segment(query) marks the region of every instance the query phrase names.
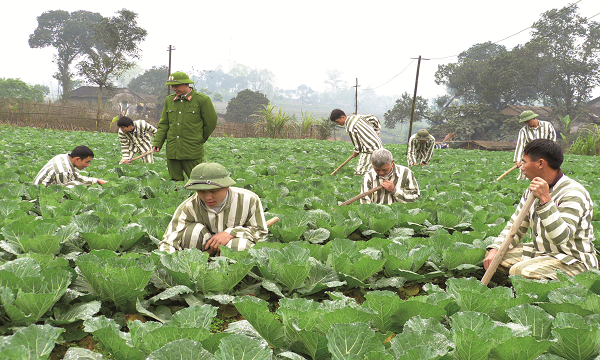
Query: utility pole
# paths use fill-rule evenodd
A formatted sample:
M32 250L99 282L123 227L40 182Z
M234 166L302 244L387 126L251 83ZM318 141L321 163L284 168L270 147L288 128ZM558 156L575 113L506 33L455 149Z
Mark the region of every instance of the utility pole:
M408 134L408 138L409 140L412 134L412 130L414 115L416 103L417 91L419 75L421 60L431 60L429 59L423 59L420 55L418 58L418 64L417 68L415 86L411 112L410 125ZM407 153L408 151L408 145L407 147ZM414 59L416 58L411 58ZM408 139L407 142L408 144Z
M169 53L168 70L168 75L169 77L172 72L171 69L171 55L173 50L176 50L174 46L170 45L169 46L167 50ZM171 94L170 93L170 88L168 85L167 95Z
M358 80L356 77L356 85L352 87L355 87L355 113L353 114L358 114L357 109L357 91L359 86L358 84Z

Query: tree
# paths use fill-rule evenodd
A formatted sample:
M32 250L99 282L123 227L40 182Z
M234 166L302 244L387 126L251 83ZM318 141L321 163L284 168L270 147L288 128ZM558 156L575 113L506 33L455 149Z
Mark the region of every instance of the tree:
M26 83L19 79L7 78L0 78L0 98L15 99L19 99L24 101L41 102L44 100L44 88L47 89L47 86L38 85L30 86L26 84Z
M401 98L396 100L396 103L392 109L387 111L384 115L384 126L390 129L394 129L397 123L402 123L410 120L411 113L412 109L413 97L406 92L402 94ZM417 122L430 119L430 111L428 105L427 100L420 96L417 96L415 107L414 122Z
M110 18L103 18L101 22L93 27L95 45L86 52L85 57L77 66L79 72L88 82L99 86L98 99L98 117L100 117L102 106L102 91L104 87L110 88L112 86L109 80L111 76L117 78L126 71L134 66L135 62L130 59L141 59L139 45L146 37L147 31L137 25L137 13L123 9L117 12L118 15Z
M223 100L223 95L219 93L215 93L212 97L212 100L215 102L222 102Z
M247 89L240 92L228 102L224 119L229 122L242 123L252 123L253 121L251 116L265 108L269 104L269 100L264 94Z
M93 43L93 26L99 23L103 18L100 14L87 11L76 11L71 13L61 10L47 11L37 17L38 25L34 32L29 37L29 47L34 48L54 47L57 51L54 60L58 67L58 72L52 76L59 81L59 84L62 89L62 98L64 102L68 101L70 92L73 88L73 75L70 71L71 64L91 47Z
M169 76L168 67L164 65L159 67L154 66L150 69L148 69L143 73L134 78L129 82L128 87L131 90L138 93L153 95L157 97L160 101L165 100L160 98L163 98L167 96L168 87L165 84Z
M344 74L338 70L333 69L335 70L327 70L326 75L327 73L327 79L323 82L331 86L332 90L332 93L336 93L338 89L344 85L345 85L345 82L340 77Z
M308 104L312 104L314 103L313 98L314 93L315 95L315 91L311 88L304 84L301 85L297 87L297 94L298 94L301 101L302 105Z

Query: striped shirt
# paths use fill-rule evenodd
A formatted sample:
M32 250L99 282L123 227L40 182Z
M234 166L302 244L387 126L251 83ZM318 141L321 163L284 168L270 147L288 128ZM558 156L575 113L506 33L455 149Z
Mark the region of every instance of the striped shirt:
M164 250L170 253L185 248L198 248L215 234L225 232L234 237L226 246L235 251L245 250L251 247L256 243L264 240L268 232L260 198L254 193L243 188L229 187L225 203L218 212L207 206L196 193L182 203L175 212L162 240L160 250ZM204 240L198 238L206 236Z
M377 132L381 128L379 121L375 116L369 115L365 116L361 115L354 115L347 117L344 125L354 146L354 151L361 153L372 153L373 151L383 147L382 142Z
M569 177L563 175L550 190L551 200L540 207L538 198L533 202L529 214L518 229L510 247L514 247L531 227L533 242L523 245L523 260L529 259L544 255L553 256L565 264L571 264L580 261L588 268L598 268L598 261L593 243L594 237L593 227L591 223L593 216L593 204L589 194L583 186ZM488 247L499 249L501 244L508 234L531 190L527 189L523 195L515 212L498 238Z
M373 168L364 175L361 190L361 194L382 184L385 179L389 180L394 184L395 188L393 193L386 190L382 189L368 196L361 198L361 203L376 203L389 205L395 202L408 203L416 201L420 196L420 192L416 180L412 171L405 166L395 165L394 169L385 177L379 177Z
M520 161L522 160L523 153L525 145L531 141L537 139L549 139L556 142L556 133L554 128L550 122L537 120L539 123L537 127L533 128L526 125L521 128L519 132L517 143L514 156L513 162Z
M139 153L142 154L152 150L152 138L156 133L157 129L153 126L144 120L136 120L134 123L134 129L130 132L124 133L120 128L118 131L118 137L120 141L122 150L122 159L132 159L135 153Z
M413 134L409 139L407 147L408 147L407 154L407 161L409 166L416 164L427 163L431 160L435 143L435 139L431 134L426 138L426 142L421 143L417 134Z
M72 164L68 154L62 154L54 157L42 168L35 178L33 184L37 185L41 184L47 187L48 185L55 184L64 185L68 187L72 187L76 185L90 185L94 183L97 183L98 179L80 175Z

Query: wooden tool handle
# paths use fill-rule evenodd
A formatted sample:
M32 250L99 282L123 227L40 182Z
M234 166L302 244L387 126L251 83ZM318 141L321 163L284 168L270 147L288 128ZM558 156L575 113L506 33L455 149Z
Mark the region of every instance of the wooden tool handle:
M535 198L532 192L530 192L523 207L520 211L517 217L505 239L501 245L498 251L494 257L491 263L481 280L482 283L487 286L493 275L496 271L504 256L508 250L509 246L513 239L521 224L525 218L528 214L532 204Z
M279 220L279 218L277 217L275 217L270 219L266 222L266 226L269 227L278 222Z
M151 150L134 158L129 161L130 163L141 158L150 154L154 152L155 151Z
M343 205L347 205L352 203L357 200L362 198L375 192L379 190L383 189L383 185L381 185L376 187L358 195L340 204Z
M343 167L353 158L354 158L354 154L353 154L345 161L335 170L329 175L333 176L334 175Z
M519 166L515 165L514 166L505 172L495 180L498 181L500 180L505 176L514 170L518 168L518 167Z

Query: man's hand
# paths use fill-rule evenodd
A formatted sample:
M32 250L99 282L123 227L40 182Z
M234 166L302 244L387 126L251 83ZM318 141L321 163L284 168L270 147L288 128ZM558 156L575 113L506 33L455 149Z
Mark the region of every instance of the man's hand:
M421 161L420 165L423 166L427 165L427 163L426 163L422 161Z
M102 185L106 183L108 183L108 181L104 180L98 179L98 184Z
M124 163L126 164L130 164L130 159L123 159L118 163L120 164L124 164Z
M160 149L162 149L155 146L153 146L153 152L160 152Z
M487 270L489 267L498 251L497 249L491 249L486 256L483 261L483 265L485 270Z
M532 192L534 196L540 200L540 206L550 201L551 199L549 192L549 186L547 182L543 179L539 177L534 177L531 182L529 188Z
M352 157L354 158L358 156L360 153L356 151L353 151Z
M214 236L209 239L205 245L205 250L210 253L211 253L212 250L214 252L219 251L219 245L227 245L231 239L235 237L225 232L221 232L216 234Z
M514 163L516 167L517 165L518 169L521 165L521 162L520 161L516 161Z
M395 191L395 187L393 183L390 181L386 179L387 180L383 180L382 185L385 190L392 193Z

